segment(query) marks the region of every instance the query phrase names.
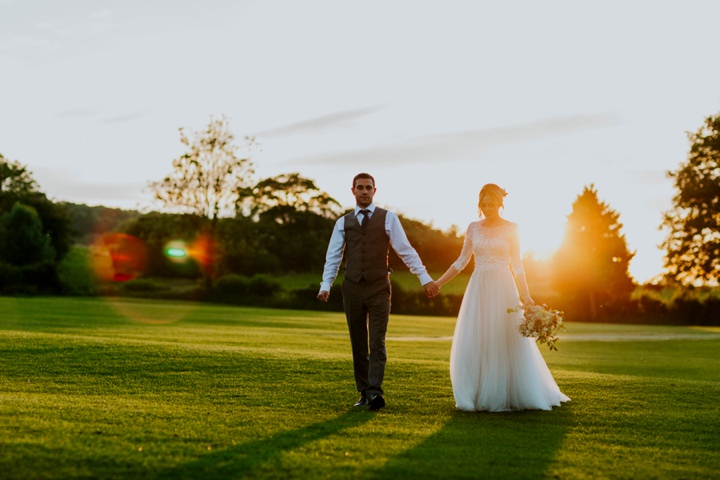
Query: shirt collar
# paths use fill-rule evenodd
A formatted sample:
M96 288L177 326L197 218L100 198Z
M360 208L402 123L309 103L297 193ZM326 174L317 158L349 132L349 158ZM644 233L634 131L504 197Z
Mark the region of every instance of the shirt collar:
M375 207L374 202L367 207L365 209L369 210L372 215L374 212ZM354 213L356 217L363 208L360 207L356 205Z

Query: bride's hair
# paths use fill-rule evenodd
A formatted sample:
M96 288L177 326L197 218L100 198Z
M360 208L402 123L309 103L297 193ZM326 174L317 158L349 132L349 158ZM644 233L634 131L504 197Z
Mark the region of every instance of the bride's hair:
M495 184L490 183L483 186L480 191L479 195L478 206L478 213L482 218L482 212L480 208L480 204L482 201L483 197L487 196L491 199L495 201L499 204L501 208L504 208L503 201L507 193L504 189Z

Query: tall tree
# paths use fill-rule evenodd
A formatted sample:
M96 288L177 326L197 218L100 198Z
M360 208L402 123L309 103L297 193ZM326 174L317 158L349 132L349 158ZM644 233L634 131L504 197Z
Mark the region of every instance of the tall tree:
M184 128L180 128L181 143L187 146L188 151L172 161L172 172L161 181L148 183L156 198L170 209L176 209L183 213L190 213L210 219L214 224L221 212L231 212L235 205L238 190L250 186L254 168L248 153L255 141L253 137L245 137L248 155L244 157L237 156L239 147L235 144L235 135L230 131L228 119L224 116L219 119L212 118L206 129L187 134Z
M235 135L230 131L228 119L224 116L219 119L212 118L205 130L194 132L188 135L182 127L180 131L181 141L189 150L172 162L173 171L161 181L148 183L157 199L169 208L196 215L209 220L206 236L208 240L203 248L206 252L201 256L209 262L203 266L208 287L218 272L217 268L221 253L216 237L217 222L221 212L231 213L237 201L238 191L251 185L251 180L254 170L249 154L254 142L254 137L245 137L249 155L241 158L237 153L239 148L235 143Z
M662 226L669 230L668 236L662 245L665 251L665 265L668 277L683 283L705 282L716 284L720 282L720 114L707 118L702 126L695 132L687 132L691 145L687 160L675 171L669 171L668 176L674 180L677 192L673 199L674 208L665 213Z
M627 298L633 289L634 283L628 272L629 263L635 253L628 250L625 237L621 232L622 225L619 221L619 214L599 199L594 185L585 186L582 193L577 197L567 218L566 230L563 242L552 259L553 281L554 288L566 298L573 299L579 308L589 312L593 320L598 317L599 307L606 301L619 298Z

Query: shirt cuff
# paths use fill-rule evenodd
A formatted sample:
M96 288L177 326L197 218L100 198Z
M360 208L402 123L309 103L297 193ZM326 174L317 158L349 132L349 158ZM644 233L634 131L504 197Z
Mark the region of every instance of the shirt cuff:
M426 273L421 274L417 277L419 278L421 283L423 286L433 281L432 277L426 272Z

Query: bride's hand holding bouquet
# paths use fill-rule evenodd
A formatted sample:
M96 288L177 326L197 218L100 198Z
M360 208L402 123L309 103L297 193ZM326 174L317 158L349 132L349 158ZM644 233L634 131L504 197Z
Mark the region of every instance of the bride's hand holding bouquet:
M531 300L524 302L523 306L508 309L508 313L522 311L523 315L523 320L518 329L523 336L535 338L537 343L546 343L550 349L557 351L555 343L559 340L558 333L566 330L563 320L564 313L562 311L550 309L545 305L536 305Z

